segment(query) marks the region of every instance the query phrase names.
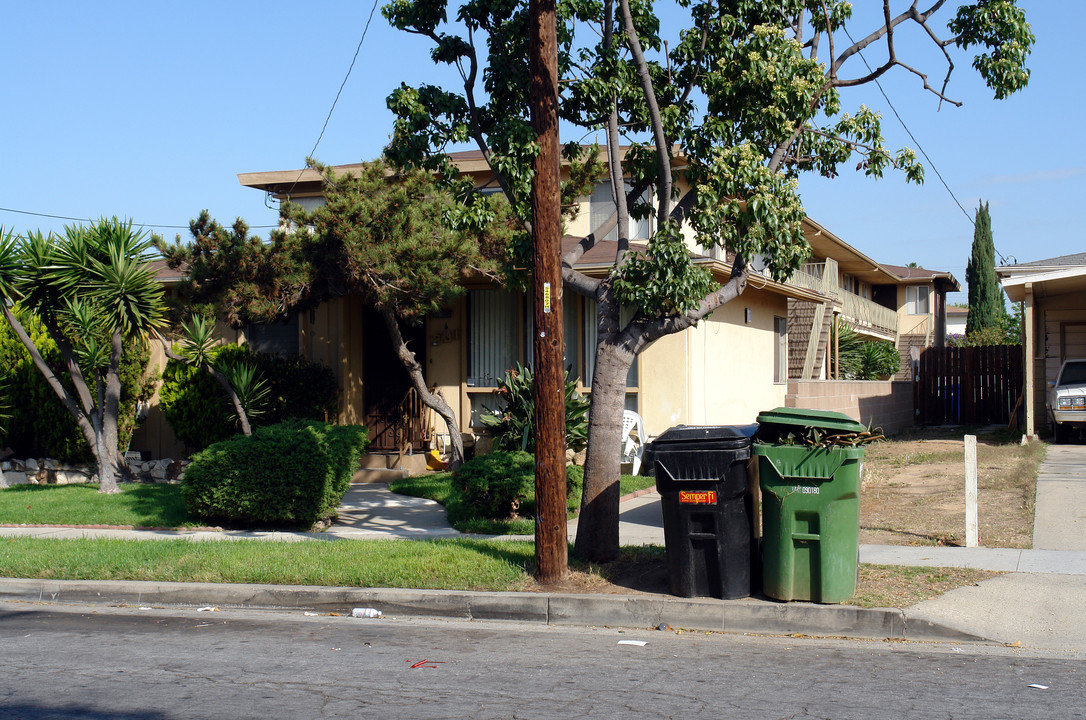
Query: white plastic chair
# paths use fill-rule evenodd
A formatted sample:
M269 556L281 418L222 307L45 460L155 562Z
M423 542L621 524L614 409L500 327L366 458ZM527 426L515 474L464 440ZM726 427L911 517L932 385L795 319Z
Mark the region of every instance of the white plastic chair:
M632 466L632 474L637 475L640 469L643 453L647 440L641 416L634 411L624 410L623 417L622 437L623 443L621 456L623 462L630 462Z

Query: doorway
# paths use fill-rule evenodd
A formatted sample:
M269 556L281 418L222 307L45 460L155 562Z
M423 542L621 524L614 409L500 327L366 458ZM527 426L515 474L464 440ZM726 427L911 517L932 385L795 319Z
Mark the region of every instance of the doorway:
M363 416L369 429L371 450L399 450L404 429L411 425L404 416L404 400L412 386L409 376L395 352L390 334L381 315L372 306L363 310L364 339L363 344ZM426 359L425 324L407 325L401 322L400 328L408 348L415 353L417 361L425 368ZM409 438L410 446L415 450L419 439Z

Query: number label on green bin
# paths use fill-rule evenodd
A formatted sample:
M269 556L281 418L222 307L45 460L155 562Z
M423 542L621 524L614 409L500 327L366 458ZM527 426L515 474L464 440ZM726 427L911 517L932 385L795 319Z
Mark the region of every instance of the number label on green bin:
M793 492L797 492L801 494L814 495L820 494L820 486L800 486L798 485L793 487Z
M715 505L717 502L717 493L714 491L679 491L679 504L711 504Z

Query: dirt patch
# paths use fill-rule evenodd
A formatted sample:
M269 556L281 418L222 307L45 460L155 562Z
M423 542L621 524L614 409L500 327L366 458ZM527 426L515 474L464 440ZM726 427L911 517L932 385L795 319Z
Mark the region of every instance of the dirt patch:
M931 598L958 587L973 585L1003 573L963 568L934 568L870 565L863 564L860 569L856 592L849 604L865 607L888 607L903 608ZM624 550L623 558L613 563L584 570L571 570L566 580L557 584L543 585L532 581L523 590L530 592L546 592L670 596L668 574L662 550L639 549L635 551Z
M867 446L862 474L860 543L906 545L963 545L965 540L964 457L964 430L915 430L897 438ZM1029 548L1032 542L1035 489L1037 470L1045 452L1045 445L1037 442L1022 446L1009 432L989 431L969 431L977 437L978 473L978 519L980 544L987 547Z

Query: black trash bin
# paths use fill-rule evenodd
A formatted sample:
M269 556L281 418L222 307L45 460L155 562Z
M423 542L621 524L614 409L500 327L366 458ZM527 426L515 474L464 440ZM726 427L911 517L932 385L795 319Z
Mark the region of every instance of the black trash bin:
M752 588L752 499L748 477L752 428L728 426L678 426L668 430L651 443L651 462L661 499L670 589L672 594L683 597L707 596L726 599L750 596Z

